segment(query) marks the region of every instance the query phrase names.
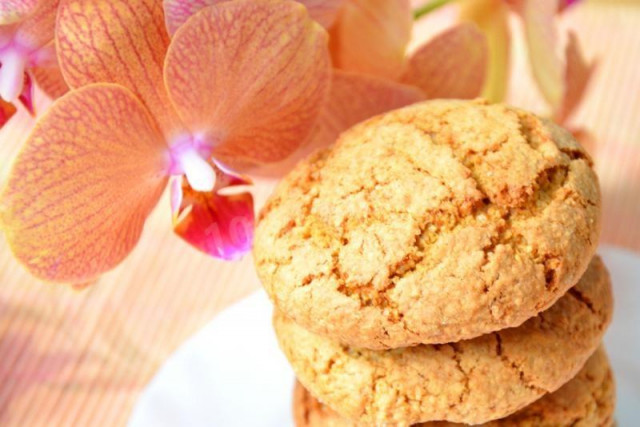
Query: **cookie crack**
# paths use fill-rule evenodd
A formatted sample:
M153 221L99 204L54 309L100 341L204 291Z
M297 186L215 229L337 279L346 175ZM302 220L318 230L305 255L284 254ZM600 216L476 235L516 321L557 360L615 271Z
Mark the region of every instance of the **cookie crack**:
M439 139L434 132L424 130L412 122L406 123L407 124L417 131L429 137L430 141L435 145L451 147L451 154L462 167L469 171L469 176L474 182L477 190L486 198L486 192L477 176L475 168L473 166L473 162L468 161L466 157L458 153L457 148L450 137L444 145L439 140ZM449 126L449 122L441 118L440 125L443 129ZM471 150L466 153L471 156L474 154Z
M449 343L448 345L450 346L453 352L453 360L455 361L457 370L462 374L463 378L463 389L458 398L458 402L451 405L453 407L457 406L456 405L464 403L467 398L470 394L470 378L469 380L470 373L465 370L462 365L461 358L463 352L457 343Z
M585 306L588 310L594 314L599 314L598 310L596 310L595 306L592 300L584 293L575 286L568 290L568 294Z
M535 150L539 152L539 148L541 144L537 143L534 137L535 130L533 124L528 121L534 119L539 126L540 124L539 119L535 119L531 116L525 115L521 113L516 113L519 129L522 135L525 139L528 145Z
M521 384L526 388L540 395L548 393L548 391L538 386L531 381L527 380L526 375L524 371L520 365L516 362L508 357L504 350L503 345L502 338L499 332L494 332L493 334L496 339L496 347L495 351L505 366L506 366L516 373Z
M443 230L452 231L461 226L470 226L471 222L465 224L464 219L471 218L473 222L477 222L490 206L495 206L499 219L502 223L498 225L497 234L491 237L490 243L482 248L484 255L481 270L490 262L491 256L500 245L509 245L517 252L521 252L520 246L526 243L521 235L514 230L510 219L513 214L519 212L522 208L507 207L495 205L487 205L485 200L478 200L468 207L469 211L466 215L459 211L437 209L425 214L426 219L419 226L414 241L401 260L389 268L385 287L376 289L372 281L362 284L347 283L346 277L341 271L339 259L339 247L333 254L333 271L340 284L337 290L347 296L357 295L363 307L374 305L381 308L390 309L388 318L392 322L402 321L404 329L410 331L397 310L397 305L386 294L396 286L396 281L416 271L424 259L426 248L429 243L428 235L430 226L433 226L432 218L442 215L452 215L455 226L448 228L436 227L439 233ZM564 186L568 177L567 169L555 165L540 171L536 185L541 192L555 192ZM533 261L543 267L547 291L554 291L557 284L556 269L559 264L559 257L553 254L539 254L533 253ZM499 276L485 283L483 289L485 293L490 291ZM499 292L488 306L491 315L495 318L492 308L496 301L502 297L503 292ZM402 153L403 156L412 167L417 167L412 160ZM557 181L556 174L562 174L562 179L559 184L551 185ZM454 199L452 194L443 204L453 203ZM535 209L543 211L546 205ZM479 203L486 203L481 205L484 209L478 209ZM429 172L418 167L421 172ZM341 229L343 240L345 234ZM440 180L442 184L447 184Z
M396 153L401 155L402 157L415 171L432 178L448 190L448 194L453 195L457 192L443 179L435 175L421 166L412 158L403 151L397 151ZM459 210L463 210L467 207L467 210L472 210L473 205L476 205L478 201L487 196L486 194L480 190L478 181L472 177L476 185L476 189L481 193L481 197L469 204L472 206L459 206ZM471 169L456 156L459 163L471 172ZM453 197L448 201L453 203ZM430 138L436 145L434 138Z
M561 152L569 157L569 159L573 161L578 160L582 160L586 162L591 167L593 167L593 161L588 154L583 151L579 149L567 147L560 148Z

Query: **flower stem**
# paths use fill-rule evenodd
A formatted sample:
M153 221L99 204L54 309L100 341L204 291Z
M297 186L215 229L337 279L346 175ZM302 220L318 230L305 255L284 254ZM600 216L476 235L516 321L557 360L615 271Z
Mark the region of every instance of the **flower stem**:
M452 0L433 0L429 2L418 8L413 11L413 16L414 20L418 20L423 16L445 5Z

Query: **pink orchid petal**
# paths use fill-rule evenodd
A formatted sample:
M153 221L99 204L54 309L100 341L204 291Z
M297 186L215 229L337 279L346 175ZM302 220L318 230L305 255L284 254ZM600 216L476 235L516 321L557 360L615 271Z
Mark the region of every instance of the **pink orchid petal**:
M33 11L38 4L39 0L2 0L0 3L0 25L8 25L19 21L23 19L33 12Z
M183 239L197 249L211 256L227 260L237 259L249 251L252 245L254 222L254 208L252 195L248 191L235 194L221 194L224 190L236 185L245 185L249 182L242 177L229 175L217 169L218 175L215 191L206 193L196 192L183 180L182 191L183 195L181 205L174 222L174 232Z
M488 60L488 50L486 36L472 23L463 23L441 33L417 50L408 61L407 71L403 78L404 82L416 86L422 90L428 98L452 98L467 99L479 96L484 86Z
M234 167L240 164L261 164L274 162L287 157L302 144L311 131L323 106L330 84L330 62L327 50L327 34L321 27L310 19L306 10L301 4L289 1L237 0L204 9L181 26L174 36L165 62L165 79L170 96L178 113L193 134L204 134L214 145L214 157Z
M13 104L0 99L0 130L16 112L16 108Z
M558 0L525 0L521 7L521 12L524 22L525 36L529 52L530 63L534 78L542 94L554 111L558 108L562 100L564 84L562 73L562 62L556 51L558 40L555 21L556 14L558 7Z
M137 244L146 218L158 201L166 184L168 164L167 147L159 129L147 110L128 89L112 84L94 84L71 92L58 100L38 122L22 149L11 171L6 188L0 199L0 218L8 243L16 257L32 274L49 281L67 283L82 283L93 280L120 263Z
M555 115L555 119L560 123L565 123L580 104L583 98L591 78L597 66L596 62L587 63L582 53L576 36L574 32L570 32L568 43L566 49L566 60L564 82L564 95L560 106Z
M330 41L334 66L342 70L370 74L385 78L396 79L403 73L406 49L411 37L411 32L413 23L410 4L408 0L351 0L346 2L341 10L335 25L331 29L331 37Z
M58 56L61 70L65 80L72 89L93 83L117 83L131 90L143 103L153 115L166 135L171 134L182 126L172 108L165 89L162 67L170 39L165 29L162 5L158 0L62 0L59 9L56 34Z

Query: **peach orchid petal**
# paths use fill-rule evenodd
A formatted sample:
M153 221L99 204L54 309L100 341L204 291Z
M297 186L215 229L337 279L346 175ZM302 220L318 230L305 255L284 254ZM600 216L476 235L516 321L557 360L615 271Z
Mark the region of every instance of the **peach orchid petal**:
M500 102L506 97L510 63L510 33L508 21L508 9L503 0L470 0L460 3L460 14L462 21L474 22L486 37L488 46L488 62L485 83L482 93L483 97L493 102Z
M36 83L49 98L56 99L67 93L69 89L58 67L54 66L48 67L33 67L31 71Z
M23 19L31 13L38 4L39 0L2 0L0 3L0 25L6 25L14 23Z
M416 86L422 90L428 98L456 98L463 99L474 98L480 95L485 81L488 59L488 53L487 40L474 24L465 23L448 30L437 36L417 50L409 59L406 73L403 78L404 82Z
M18 28L15 35L15 39L18 43L31 49L36 49L47 44L51 43L54 39L56 16L59 3L59 0L40 0L30 16L21 23Z
M13 167L1 202L0 217L9 244L16 257L35 275L48 281L70 283L82 283L93 280L122 261L137 243L146 218L159 199L167 182L166 173L168 166L167 146L156 124L146 109L128 89L112 84L94 84L71 92L57 101L39 121L21 151Z
M195 192L184 179L180 191L181 203L174 220L174 232L183 239L197 249L212 256L227 260L237 259L249 251L252 246L254 222L254 208L252 195L247 192L224 194L224 190L237 186L249 185L251 182L241 177L227 174L217 168L216 188L211 192Z
M342 132L362 121L379 114L424 100L425 96L418 88L373 76L336 70L333 75L331 91L329 97L318 124L322 140L315 139L316 148L333 143Z
M308 17L306 9L300 3L251 0L237 0L204 9L184 24L175 34L167 55L165 67L165 79L168 90L178 113L193 134L202 135L214 146L213 156L229 165L270 163L285 158L299 147L313 128L323 104L330 85L330 62L328 57L326 32Z
M165 19L168 32L173 35L177 30L187 19L200 10L208 6L214 5L230 0L163 0L163 6L165 13ZM308 9L310 16L324 27L328 28L334 23L338 13L345 0L296 0L304 5Z
M316 150L333 144L341 133L356 124L371 117L424 100L425 96L418 88L393 81L369 75L342 71L334 69L330 93L317 125L309 139L291 156L282 162L251 170L252 175L272 178L281 177L292 169L301 160Z
M62 0L60 4L56 31L58 56L63 77L72 89L92 83L116 83L126 87L135 93L154 116L165 133L168 134L180 128L167 96L163 81L162 67L169 40L164 24L164 18L161 1L153 0Z
M1 129L16 112L16 107L12 104L0 99L0 127Z
M558 40L556 32L555 19L558 6L558 0L525 0L520 9L524 22L525 36L528 47L530 62L532 69L533 75L542 94L553 110L557 109L561 102L563 94L563 88L562 63L556 51Z
M229 0L163 0L163 7L165 15L165 23L169 34L173 35L181 25L185 23L191 16L200 10L208 6L214 5Z
M310 16L324 27L328 29L334 24L338 15L346 0L297 0L308 8Z
M406 48L410 40L413 21L409 0L349 0L343 7L334 26L331 30L331 49L334 66L344 70L370 74L391 79L397 79L404 71Z
M595 70L596 66L596 62L587 63L583 56L576 36L574 32L570 32L568 43L566 49L566 60L564 82L564 94L562 102L555 116L556 121L563 123L567 121L576 108L580 103L584 95L589 82Z

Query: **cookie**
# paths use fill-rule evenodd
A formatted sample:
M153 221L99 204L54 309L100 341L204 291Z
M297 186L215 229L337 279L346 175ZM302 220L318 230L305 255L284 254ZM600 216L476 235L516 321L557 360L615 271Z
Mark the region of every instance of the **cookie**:
M600 191L590 158L568 132L544 119L510 107L478 101L437 100L418 104L368 120L343 133L334 147L302 162L281 182L260 215L255 236L254 259L260 279L277 308L308 329L353 346L375 349L403 347L417 344L454 342L520 324L550 306L580 278L595 250L600 227Z
M372 423L414 423L438 420L472 424L483 423L509 415L550 392L554 392L576 374L599 344L612 315L612 297L609 276L601 260L595 257L581 280L549 309L530 319L520 326L499 331L457 343L424 345L388 350L369 350L350 347L309 331L277 311L274 315L274 325L279 344L292 366L300 382L316 396L346 418Z
M486 427L608 427L613 426L613 416L615 405L615 382L604 349L600 348L588 361L575 377L556 391L547 395L509 416L482 425ZM341 417L334 411L314 398L298 381L294 389L293 406L294 421L297 427L366 427L367 424L353 422ZM456 427L464 425L445 422L429 422L414 425L424 427Z

